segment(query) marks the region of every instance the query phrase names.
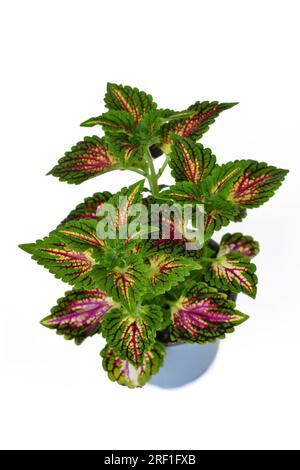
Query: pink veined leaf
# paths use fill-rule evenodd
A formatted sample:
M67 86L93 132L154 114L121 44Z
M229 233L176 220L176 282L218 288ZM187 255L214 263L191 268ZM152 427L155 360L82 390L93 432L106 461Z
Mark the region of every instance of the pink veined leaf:
M236 253L232 252L225 255L220 256L214 259L212 263L208 267L205 273L205 280L212 285L225 290L235 292L243 292L251 297L255 298L257 290L257 277L255 274L256 266L246 258Z
M149 291L148 295L155 296L164 293L185 279L193 269L200 269L199 264L192 260L186 257L175 255L177 254L156 253L148 258L149 268L149 281L150 285L148 289Z
M145 305L137 308L136 312L132 313L123 309L114 309L105 317L102 330L104 336L107 340L109 346L113 348L115 352L119 355L121 359L126 359L135 366L140 366L144 359L144 353L152 347L155 341L156 328L160 326L160 321L161 311L159 307L150 305Z
M162 128L162 143L161 147L164 152L168 154L170 153L172 140L172 134L174 134L192 139L195 141L200 139L209 128L212 123L214 123L216 117L223 111L236 105L238 103L228 103L210 102L207 101L203 102L197 102L188 108L188 109L192 114L185 118L165 124Z
M226 255L229 253L236 253L241 255L247 258L252 258L258 254L259 250L259 244L250 236L246 236L239 233L230 234L228 233L222 237L219 248L218 257L223 257L221 256Z
M98 220L97 214L97 210L100 209L101 205L109 200L113 195L109 192L106 191L102 193L96 193L92 196L87 198L81 203L76 206L61 223L59 227L70 221L84 219L93 219Z
M100 250L105 247L105 240L98 237L97 232L97 220L91 219L81 219L77 220L68 222L51 233L52 237L57 237L61 241L67 243L68 247L80 251L86 251L87 249L94 248Z
M90 275L94 265L93 250L89 249L83 252L79 252L69 248L65 243L60 242L54 237L48 237L33 244L23 245L19 247L32 254L32 259L36 260L38 264L42 265L58 278L72 285L88 288L94 285L94 283Z
M172 169L172 174L176 181L189 181L197 185L205 177L209 175L215 166L216 159L209 148L205 148L200 144L195 143L191 139L180 137L175 135L173 138L173 149L171 155L170 165Z
M144 184L145 180L142 180L126 188L124 188L115 195L110 199L108 200L108 204L115 207L114 215L115 213L115 218L113 218L111 213L111 218L110 223L113 229L120 231L125 229L126 231L127 224L129 221L130 211L133 204L142 204L142 192L144 188ZM100 206L97 212L99 219L103 217L107 218L107 207L104 203L104 205Z
M147 112L156 109L157 105L153 101L152 97L144 92L132 87L108 83L107 88L107 92L105 96L105 102L108 109L118 110L125 111L133 116L135 124L137 124Z
M65 153L65 156L60 159L57 164L48 174L58 177L61 181L65 181L69 183L79 184L89 179L120 167L119 163L109 151L103 140L96 136L91 137L85 137L83 141L78 142L70 151Z
M183 295L173 306L171 312L172 325L169 328L170 332L170 336L173 341L188 341L200 343L204 343L208 341L213 341L217 338L224 338L225 334L230 333L234 331L234 327L245 321L248 317L235 309L234 303L228 299L226 295L220 292L204 283L198 283Z
M105 267L100 264L96 266L91 274L96 285L117 301L127 305L137 303L145 291L147 278L147 268L142 259L138 254L135 254L127 257L124 261L117 263L112 267Z
M158 372L159 368L163 365L165 354L164 346L157 341L150 350L145 352L143 361L140 365L136 367L130 363L128 359L122 359L114 352L113 348L106 346L101 352L102 362L104 370L107 371L110 380L115 381L119 384L130 388L141 387L150 380L152 376Z
M269 166L265 163L259 163L253 160L245 161L247 165L242 174L236 179L229 192L228 199L237 205L248 208L258 207L268 200L274 195L275 190L279 188L288 172L288 170L279 169L272 166Z
M51 309L51 315L44 318L41 322L44 326L56 330L58 334L64 335L65 339L74 339L76 344L80 344L88 337L100 332L104 315L114 306L113 301L103 292L97 289L91 290L73 290L66 293L64 297L59 299L56 306Z

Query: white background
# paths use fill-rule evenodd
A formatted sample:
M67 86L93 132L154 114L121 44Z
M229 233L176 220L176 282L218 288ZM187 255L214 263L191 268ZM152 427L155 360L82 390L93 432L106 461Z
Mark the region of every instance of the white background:
M11 0L0 4L1 66L1 105L1 327L0 446L9 449L264 449L299 448L299 358L299 171L300 167L299 144L299 2L290 0L228 1L123 1ZM198 100L240 101L240 105L222 114L203 139L222 163L237 158L253 158L291 170L285 183L272 200L259 209L250 212L246 221L229 229L251 234L261 242L261 254L257 257L259 289L256 301L239 295L238 309L251 314L251 319L223 342L213 367L198 381L180 389L164 390L150 386L132 391L108 381L98 355L104 340L95 337L78 347L40 326L39 322L68 288L17 248L17 244L32 241L47 234L78 202L97 191L114 190L135 181L134 174L108 174L78 186L67 185L45 174L68 149L90 131L79 127L80 122L103 111L102 99L107 81L133 85L152 93L160 106L181 109Z

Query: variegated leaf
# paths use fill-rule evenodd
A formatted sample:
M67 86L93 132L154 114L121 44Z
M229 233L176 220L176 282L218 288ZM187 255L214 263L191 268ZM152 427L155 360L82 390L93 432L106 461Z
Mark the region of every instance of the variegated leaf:
M154 142L159 142L160 136L160 131L162 124L166 119L166 110L151 110L144 115L137 124L130 126L123 117L124 115L133 120L132 116L124 111L120 112L114 111L114 113L121 113L122 121L123 125L125 121L125 125L119 126L119 129L113 130L106 127L106 141L112 154L116 156L122 163L123 169L135 167L146 170L147 166L145 159L148 155L148 147L153 145Z
M236 233L232 234L226 233L222 238L219 249L218 253L218 257L221 257L231 252L233 253L237 253L247 258L252 258L258 254L259 250L259 246L258 242L254 240L251 236L245 236L240 233Z
M243 172L246 166L246 160L237 160L233 162L229 162L225 164L216 166L211 176L202 186L203 186L202 190L208 194L215 195L222 195L227 196L229 190L233 184Z
M212 196L210 197L205 197L204 210L205 210L204 223L204 234L205 240L210 239L214 232L219 230L223 227L228 225L231 221L235 221L239 214L239 209L235 205L223 198L218 196Z
M216 159L214 155L212 154L210 149L206 148L190 139L178 136L174 136L173 140L173 144L170 162L169 164L172 169L172 175L176 181L189 181L197 185L204 178L210 174L215 165Z
M181 203L200 204L204 203L204 197L203 192L199 191L199 187L195 185L190 181L181 181L173 185L168 189L161 192L159 196L163 199L167 201L171 201Z
M112 258L113 267L97 265L91 273L97 287L106 292L115 300L127 305L133 305L140 299L146 288L147 276L147 268L143 261L143 259L136 254L123 259L114 261Z
M192 204L193 206L203 204L204 214L204 232L205 240L209 239L215 231L220 230L223 226L227 226L230 221L235 221L239 216L240 212L240 208L224 197L216 194L210 194L209 188L206 187L207 180L205 180L197 185L195 185L191 182L185 181L180 182L166 190L160 193L160 195L163 199L177 203L184 204L182 203Z
M111 198L108 203L114 206L115 210L116 220L114 221L116 228L120 229L121 227L126 225L129 220L130 213L130 209L133 204L141 204L143 199L142 198L142 192L144 188L144 179L126 188L124 188ZM101 218L105 212L105 206L100 207L98 211L98 216Z
M134 167L139 168L143 168L144 164L143 158L146 152L147 148L144 143L138 140L133 136L121 132L117 134L110 133L106 134L106 140L108 147L110 151L121 163L123 169L131 168Z
M246 166L243 172L235 181L233 185L231 185L228 196L229 200L238 205L247 208L258 207L271 198L274 194L275 190L279 188L288 172L288 170L279 169L273 166L269 166L265 163L259 163L255 161L249 160L244 162Z
M208 130L210 125L214 122L216 117L223 111L236 105L238 103L228 103L210 102L207 101L203 102L197 102L187 109L193 113L188 117L165 124L162 129L162 143L161 147L165 154L169 154L171 150L172 136L173 133L181 136L190 138L195 141L200 139L204 133Z
M94 264L93 253L91 249L89 249L84 252L79 252L69 248L65 243L59 241L53 237L38 240L35 244L23 245L19 247L32 254L32 259L36 260L38 264L42 265L58 278L72 285L87 288L92 287L94 284L90 275Z
M91 118L81 124L81 126L86 127L91 127L95 125L101 125L104 131L110 133L120 133L120 132L129 134L133 133L135 125L134 118L132 115L125 111L111 110L97 117Z
M146 113L151 110L156 109L157 105L153 101L151 95L147 94L143 91L139 91L137 88L133 88L129 86L118 85L112 83L108 83L107 88L107 92L105 96L105 102L108 109L117 110L121 110L125 111L133 116L136 125Z
M104 318L102 331L104 336L107 340L109 346L113 348L115 352L119 355L121 359L126 359L135 366L141 365L144 359L144 353L151 349L155 341L156 331L161 322L162 312L158 306L146 305L137 307L135 312L130 312L123 309L114 309Z
M96 136L91 137L85 137L84 140L79 142L59 160L57 165L48 173L59 178L62 181L75 184L79 184L89 179L104 173L111 171L120 167L120 165L109 151L103 140Z
M99 192L90 197L86 198L83 203L78 204L75 209L71 211L68 215L61 223L59 227L70 221L78 220L83 219L91 219L98 220L97 213L97 209L99 209L103 203L107 202L113 195L109 192L105 192L101 193Z
M212 285L225 290L235 292L243 292L251 297L255 298L257 289L256 287L257 281L257 277L255 274L256 266L246 258L235 253L227 253L229 254L215 258L205 273L205 281Z
M148 276L150 285L148 289L151 296L155 296L163 293L169 290L174 286L183 281L185 277L189 275L192 270L201 268L198 263L186 257L163 253L159 252L149 257L148 261L149 265L149 269Z
M143 362L137 367L133 365L126 359L121 359L119 355L114 353L113 349L107 345L101 352L101 356L103 359L102 364L104 369L108 374L110 380L115 381L119 384L131 388L140 387L146 384L150 380L153 375L157 373L160 368L163 364L165 356L165 349L162 343L156 342L149 351L145 351Z
M64 297L59 299L56 306L51 309L51 315L44 318L41 322L44 326L56 330L59 335L64 335L65 339L74 339L76 344L80 344L88 337L100 332L104 315L115 306L112 299L108 298L106 294L97 289L92 290L73 290L66 293Z
M234 327L245 321L248 317L235 309L235 304L227 298L226 294L220 292L204 283L199 283L193 287L181 296L181 298L172 306L171 313L172 324L169 328L170 337L172 341L182 341L202 343L209 341L213 341L217 338L224 338L226 333L230 333L234 331Z
M82 219L68 222L51 233L51 236L56 237L61 241L66 243L68 247L79 251L85 251L91 248L101 249L105 246L105 241L97 236L97 220L89 219Z

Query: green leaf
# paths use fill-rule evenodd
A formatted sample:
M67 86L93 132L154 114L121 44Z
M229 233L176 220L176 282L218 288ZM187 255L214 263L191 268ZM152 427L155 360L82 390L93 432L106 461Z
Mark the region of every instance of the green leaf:
M130 388L140 387L146 384L151 378L163 365L165 354L165 349L162 343L156 342L149 351L145 352L143 361L140 366L136 367L131 364L128 360L121 359L118 354L115 354L113 349L107 345L101 352L102 362L104 370L108 372L108 376L112 381L116 381L118 384L126 386Z
M279 187L284 179L288 171L269 166L265 163L259 163L252 160L237 160L218 167L213 172L206 182L206 190L213 194L218 194L232 203L241 208L249 208L258 207L269 199Z
M258 242L254 240L251 236L245 236L240 233L236 233L232 234L228 233L222 237L218 253L218 257L221 257L230 253L237 253L247 258L253 258L258 254L259 250L259 246Z
M121 133L117 134L108 133L105 137L106 142L108 146L109 150L121 163L122 168L126 169L134 167L144 169L145 165L143 158L147 150L147 146L142 143L136 139L134 135L129 135L125 133Z
M181 203L200 204L204 203L204 197L203 192L200 191L198 185L197 186L190 181L181 181L173 185L168 189L163 191L159 194L160 198L165 200L170 201Z
M183 281L185 277L189 275L191 270L200 269L199 264L192 260L185 257L172 254L161 253L157 253L148 258L149 270L148 274L149 278L149 293L153 296L161 294L169 290L176 285Z
M146 288L147 276L147 268L142 258L137 254L121 258L112 259L112 266L96 266L91 274L98 288L106 292L115 300L124 304L133 305L139 301Z
M103 203L107 202L112 196L111 192L104 191L106 192L100 193L101 192L96 193L92 196L87 198L81 203L77 205L75 209L71 211L68 215L61 223L59 227L70 221L84 219L89 219L96 220L98 219L97 214L97 209L99 209Z
M192 113L188 117L165 124L162 129L162 143L161 147L165 154L170 154L172 139L172 134L176 134L185 137L193 139L195 141L199 140L209 128L212 123L214 123L216 117L223 111L236 105L238 103L220 103L216 101L212 102L205 101L201 102L198 101L187 109Z
M97 220L90 219L82 219L68 222L51 233L51 236L56 237L61 241L66 243L68 247L77 250L81 252L87 250L91 248L96 248L101 250L105 244L105 240L99 238L96 231L97 225Z
M246 208L251 208L258 207L270 199L274 194L275 190L279 188L288 172L288 170L278 169L272 166L269 166L265 163L259 163L253 160L244 161L246 166L242 174L238 177L230 188L228 198L233 203Z
M122 122L117 130L110 129L106 126L106 136L105 138L111 153L120 159L124 168L135 166L142 169L146 169L145 156L148 155L148 148L154 144L159 142L161 125L166 119L165 114L165 110L151 110L144 115L136 125L126 126L122 123L127 120L122 118ZM133 120L132 116L125 112L121 112L126 116L129 117ZM119 113L115 111L114 113Z
M131 207L135 204L142 204L143 201L142 194L144 187L145 180L142 180L130 186L122 188L117 194L107 201L110 205L114 206L116 214L116 220L113 222L116 224L116 228L121 229L121 227L125 225L131 221L130 215ZM105 206L101 206L98 212L99 219L105 214Z
M113 309L109 314L105 316L102 329L103 335L107 340L109 346L113 348L115 352L119 355L121 359L126 359L132 364L136 366L141 365L144 359L144 353L152 348L155 341L156 330L160 323L162 315L162 311L158 306L150 305L136 306L136 311L130 312L123 309Z
M243 292L251 297L255 298L257 289L256 287L257 281L257 277L255 273L257 267L246 258L236 253L228 253L227 255L219 256L213 260L213 262L209 265L205 274L205 281L212 285L225 290L235 292Z
M21 249L27 253L32 254L34 253L36 245L36 243L28 243L26 244L20 244L19 247Z
M66 293L65 296L59 299L56 306L51 309L51 315L47 316L41 321L42 325L52 329L56 329L57 334L64 335L65 339L69 340L74 339L76 344L80 344L88 337L89 337L101 332L101 325L105 314L115 306L112 300L108 298L106 294L97 289L92 290L73 290Z
M234 331L234 327L245 321L248 317L235 309L235 304L227 298L226 294L220 292L204 283L198 283L182 295L178 301L173 304L171 311L172 324L169 328L170 337L172 341L178 341L194 342L202 344L208 341L214 342L216 338L224 338L226 333L230 333Z
M221 195L226 199L230 188L237 179L243 172L246 166L246 160L236 160L236 161L227 163L222 165L217 165L213 171L211 175L202 185L202 191L209 195Z
M135 124L133 116L125 111L121 111L111 110L97 117L91 118L81 124L81 126L86 127L91 127L97 125L101 125L104 131L104 132L108 132L117 133L122 132L130 134L134 131Z
M215 165L216 159L209 148L205 148L200 144L196 144L190 139L178 136L174 136L173 141L173 145L170 162L169 164L172 169L172 175L176 181L189 181L197 185L202 180L210 174Z
M204 228L205 240L208 240L212 236L214 232L219 230L223 227L228 225L232 221L236 221L239 215L239 209L235 205L219 196L212 196L210 197L205 197L205 205Z
M125 111L133 116L136 125L146 113L151 110L156 109L157 105L153 101L151 95L147 94L143 91L139 91L137 88L133 88L129 86L118 85L112 83L108 83L107 88L107 92L105 96L105 104L109 110L121 110Z
M38 240L34 245L34 248L31 243L29 252L28 245L22 246L19 246L32 254L32 259L36 260L38 264L42 265L58 278L72 285L86 288L93 287L94 283L90 275L94 264L93 254L92 250L87 250L84 252L78 252L70 248L64 243L60 242L54 237L48 237L42 240Z
M104 173L120 168L120 165L109 151L103 140L96 136L91 137L85 137L84 140L79 142L59 160L57 165L48 173L59 178L59 180L74 184L79 184L89 179Z
M172 186L167 190L160 193L161 198L177 203L184 204L182 203L192 204L193 206L203 204L204 206L204 233L205 241L209 239L215 231L220 230L223 226L227 226L231 221L235 221L240 216L240 209L234 204L226 199L223 195L211 194L207 187L207 180L205 180L196 185L189 181L185 181L179 182Z

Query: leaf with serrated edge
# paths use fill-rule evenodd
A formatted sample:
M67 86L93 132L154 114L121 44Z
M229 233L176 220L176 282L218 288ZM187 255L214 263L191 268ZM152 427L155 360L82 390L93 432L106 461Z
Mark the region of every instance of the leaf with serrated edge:
M120 168L120 166L108 149L104 142L104 140L96 136L91 137L85 137L84 140L79 142L58 161L58 163L49 173L63 181L73 184L79 184L91 178L115 169Z
M80 251L85 251L90 248L102 249L105 244L105 240L99 238L96 231L97 225L97 220L89 220L83 219L68 222L51 233L51 236L56 237L61 241L67 243L68 247Z
M219 230L223 227L228 225L230 222L235 220L238 214L239 209L235 205L223 198L219 196L214 196L210 197L206 197L205 200L204 232L205 240L209 240L214 232Z
M229 253L229 254L218 257L209 265L207 270L205 273L205 281L216 287L235 292L243 292L251 297L255 298L257 289L256 290L257 278L255 272L256 268L254 264L250 262L247 258L235 253Z
M171 156L169 165L172 169L172 175L176 181L189 181L196 184L208 175L210 174L215 165L216 159L209 148L205 148L200 144L196 144L193 140L175 135L173 139L174 143L173 144Z
M69 340L74 339L76 344L81 344L86 338L94 335L100 332L104 315L115 306L114 302L106 294L97 289L92 290L74 290L66 292L65 296L59 299L56 306L51 309L51 315L47 316L41 321L42 325L52 329L56 329L57 334L64 335L65 339Z
M96 125L101 125L104 131L110 133L115 133L124 132L130 134L134 131L135 124L133 116L125 111L121 111L111 110L103 114L98 117L91 118L81 124L81 126L86 127L90 127Z
M144 357L144 353L152 347L155 341L156 330L159 325L161 320L162 312L158 306L152 305L138 306L133 313L123 309L114 309L104 318L102 330L103 334L107 341L109 346L113 348L116 353L123 359L128 359L133 365L138 366L142 364Z
M93 219L97 220L98 219L97 215L97 211L103 203L107 202L112 196L111 192L104 191L106 192L100 193L101 192L96 193L92 196L84 199L84 201L76 206L61 223L59 227L67 222L75 220L86 219Z
M105 96L105 103L108 109L118 110L122 110L132 115L136 124L138 123L147 112L151 110L156 109L157 105L153 101L152 97L144 92L132 87L108 83L107 86L107 92Z
M235 304L227 298L226 294L221 293L204 283L198 283L182 295L180 299L172 306L171 311L172 325L168 328L172 341L178 341L196 342L201 344L210 341L214 342L216 338L224 338L226 333L230 333L234 331L234 327L245 321L248 317L235 309Z
M115 207L116 211L116 221L115 219L116 228L120 229L122 225L123 227L128 221L128 219L130 208L133 204L142 204L142 192L144 188L144 184L145 180L142 180L126 188L125 187L110 199L107 202ZM102 215L100 206L100 210L98 212L98 216L101 217Z
M37 241L31 248L32 259L49 270L56 277L72 285L88 288L93 286L94 283L90 275L94 265L93 252L91 248L83 252L79 252L69 248L65 243L59 242L55 237L46 237L45 239ZM30 252L28 251L25 244L24 250Z
M259 163L252 160L245 161L247 165L242 174L235 181L231 187L228 195L228 199L238 205L247 208L251 208L258 207L270 199L274 194L275 190L279 188L288 172L288 170L279 169L273 166L269 166L265 163Z
M147 268L143 261L143 259L137 255L128 256L125 260L117 261L113 267L97 266L94 269L91 274L97 286L98 287L108 293L112 298L125 304L133 304L138 301L146 289L147 277Z
M247 258L253 258L258 254L259 250L259 246L258 242L254 240L252 236L246 236L241 233L236 233L232 234L228 233L222 237L218 253L218 258L231 252L233 253L237 253Z
M150 380L153 375L155 375L163 364L165 356L165 349L162 343L156 342L150 350L145 352L143 362L137 368L127 360L121 359L118 355L114 353L114 350L107 345L101 352L101 357L103 358L102 363L104 369L108 374L110 380L115 381L119 384L132 388L140 387L146 384Z
M162 253L157 253L148 258L149 268L149 294L154 295L159 295L169 290L180 282L184 280L185 277L189 275L191 270L197 269L201 269L200 265L192 260L185 257Z
M162 128L162 143L161 148L166 154L170 153L172 140L172 134L175 134L193 139L194 141L199 140L202 136L209 128L212 123L214 123L216 117L223 111L236 105L238 103L228 103L210 102L206 101L202 102L198 101L187 109L192 112L188 117L165 124Z

